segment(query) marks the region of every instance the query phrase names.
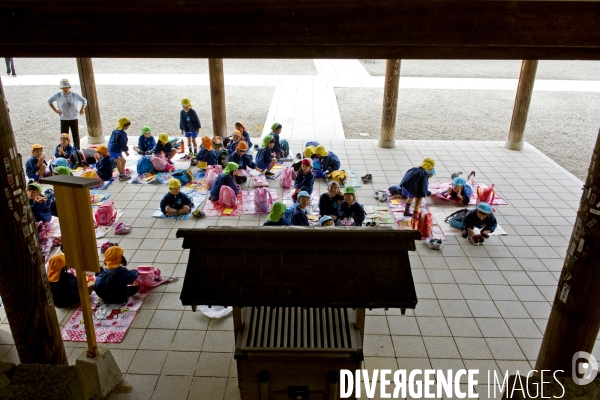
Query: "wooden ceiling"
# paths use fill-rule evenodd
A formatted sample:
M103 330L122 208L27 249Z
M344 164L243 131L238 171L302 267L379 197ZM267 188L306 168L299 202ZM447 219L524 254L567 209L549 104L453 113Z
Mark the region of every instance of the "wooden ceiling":
M450 0L124 0L3 0L0 4L0 53L17 57L66 57L249 58L366 58L443 59L600 59L600 1Z

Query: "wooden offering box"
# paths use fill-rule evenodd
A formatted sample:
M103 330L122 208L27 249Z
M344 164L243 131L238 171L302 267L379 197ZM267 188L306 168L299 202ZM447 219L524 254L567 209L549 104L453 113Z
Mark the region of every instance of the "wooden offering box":
M191 250L181 295L182 304L191 306L194 311L199 304L233 306L233 312L239 389L243 400L323 399L338 399L339 371L360 369L363 359L365 308L387 308L414 309L417 301L408 255L409 250L415 251L415 241L421 237L419 231L402 231L389 228L365 228L359 227L337 228L261 227L248 228L213 227L206 229L179 229L176 236L184 238L183 247Z

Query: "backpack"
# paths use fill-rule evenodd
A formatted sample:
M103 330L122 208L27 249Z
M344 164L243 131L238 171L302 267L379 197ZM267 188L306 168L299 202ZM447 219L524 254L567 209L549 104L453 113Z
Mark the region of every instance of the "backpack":
M432 236L433 222L433 217L429 212L425 211L420 211L413 214L411 221L411 225L412 229L420 230L422 237L428 237Z
M85 159L88 165L91 165L96 164L97 161L96 160L94 155L96 151L96 149L94 148L88 148L83 150L83 153L85 157Z
M137 166L137 174L140 175L147 173L151 173L155 172L155 171L152 160L152 156L148 155L149 156L144 156L138 161Z
M462 230L463 228L463 221L469 210L466 208L459 210L451 214L446 217L445 222L450 224L454 228Z
M345 183L347 179L347 175L345 171L343 170L335 170L337 171L333 171L326 175L327 179L330 181L336 181L341 186L345 185Z
M290 166L283 168L282 175L280 181L280 183L281 187L286 188L291 188L293 183L292 182L292 176L293 168Z
M264 188L256 188L254 192L255 211L259 213L265 213L269 212L269 208L273 202L271 194L267 189L263 187Z
M193 176L190 171L189 171L181 169L177 170L172 173L172 177L180 181L182 185L184 185L193 181Z
M325 176L324 175L320 161L318 159L314 159L316 160L313 160L313 173L315 176L315 178L322 178Z
M69 160L71 165L72 165L76 168L80 167L84 167L88 165L88 163L85 156L83 152L78 150L79 151L74 151L71 155ZM96 162L95 157L93 163L95 164Z
M493 183L492 186L485 189L483 189L479 186L477 186L477 205L481 202L486 202L491 205L495 198L495 194L494 185Z
M99 225L104 226L108 226L112 225L115 221L117 217L117 210L112 201L107 201L102 203L96 211L94 215L95 222Z
M289 154L289 144L287 140L288 139L283 139L280 141L280 145L285 157L287 157Z
M224 205L228 207L234 207L237 203L237 198L232 188L226 185L222 185L220 189L219 194L219 202Z
M151 158L151 162L154 168L157 172L164 172L168 170L168 163L165 158L165 157L161 155L159 156L150 156Z
M215 180L222 171L222 169L221 165L218 165L214 166L208 166L206 170L205 180L208 186L211 187Z

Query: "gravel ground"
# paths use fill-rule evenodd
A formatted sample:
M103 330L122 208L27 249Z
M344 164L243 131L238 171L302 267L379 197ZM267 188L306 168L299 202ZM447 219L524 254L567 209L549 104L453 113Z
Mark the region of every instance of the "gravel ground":
M136 73L169 74L208 74L208 59L112 59L94 58L93 62L94 72L100 74L132 74ZM244 59L224 59L224 73L229 74L254 74L259 75L263 74L282 75L318 75L312 59L302 60ZM78 74L75 58L15 58L15 67L18 74L29 75Z
M511 91L424 90L418 89L402 89L399 96L396 132L396 139L483 140L507 140L515 94ZM525 139L566 169L582 180L586 177L592 151L598 132L600 109L600 93L552 92L535 92L531 103ZM370 138L377 138L380 132L383 89L336 88L335 90L346 138L360 138L360 132L370 133Z
M102 126L105 135L110 135L119 117L128 116L132 121L132 126L128 132L132 136L138 136L143 125L149 125L156 136L159 132L165 132L171 135L180 135L179 126L180 99L185 96L190 97L202 123L201 134L212 136L212 116L210 106L210 91L208 86L179 86L154 88L143 86L109 86L99 85L97 89L102 118ZM56 91L56 87L40 86L4 87L9 106L11 120L18 148L25 160L29 155L29 148L32 143L38 142L44 146L46 153L50 153L58 143L60 128L59 117L47 106L47 98ZM227 119L229 127L233 130L235 121L244 121L252 137L260 137L274 92L274 87L244 87L226 86ZM80 136L87 136L85 117L80 117ZM80 88L73 85L73 90L80 93Z
M449 77L472 78L495 78L518 79L522 62L521 60L401 60L401 76L414 77ZM600 61L559 61L539 60L536 76L537 79L568 80L598 80L600 76ZM360 60L367 71L373 76L385 76L385 60Z

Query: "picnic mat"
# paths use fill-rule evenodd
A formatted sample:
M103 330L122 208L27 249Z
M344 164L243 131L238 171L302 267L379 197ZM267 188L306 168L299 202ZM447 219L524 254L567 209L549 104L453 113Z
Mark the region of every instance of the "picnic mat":
M190 213L184 215L180 215L168 217L161 212L160 205L152 215L153 218L159 218L181 220L186 220L190 218L195 210L197 210L208 196L208 193L202 193L194 191L190 191L190 189L183 189L182 192L186 194L191 199L193 203L193 207L191 209Z
M111 195L111 193L105 192L101 192L97 189L89 190L90 194L90 198L91 204L93 210L100 206L102 202L103 202L108 199Z
M362 188L362 181L360 177L358 177L355 171L351 169L347 169L345 170L347 177L345 186L344 184L339 187L343 188L347 185L351 186L355 188ZM326 177L325 181L327 185L329 185L329 181Z
M117 215L114 222L111 225L107 226L99 226L95 229L96 239L101 238L105 236L112 227L113 226L117 224L117 222L123 214L123 212L117 212Z
M274 180L278 178L281 174L284 168L293 165L291 164L293 163L285 161L287 162L277 162L273 167L270 172L271 172L275 175L271 176L266 176L267 179Z
M266 175L260 174L261 175L256 175L252 176L253 182L253 187L257 188L260 187L268 187L270 186L268 181Z
M283 198L281 201L288 207L293 206L295 203L292 198L292 194L294 193L295 189L293 188L283 189ZM312 210L316 210L317 214L319 210L319 202L320 198L319 191L315 189L311 195L311 202L309 206L309 210L312 208ZM313 214L309 211L308 214Z
M382 224L393 224L394 222L393 218L387 205L380 206L374 205L365 205L364 208L366 215L365 222L376 222L381 225ZM372 221L367 221L369 219Z
M239 216L243 214L242 192L240 191L237 196L237 204L233 207L228 207L222 204L217 201L213 201L207 200L203 210L206 216Z
M48 260L51 254L53 247L53 239L61 237L61 233L60 229L59 220L57 217L52 216L51 221L47 223L40 222L36 224L40 248L44 261Z
M242 190L242 198L243 214L247 215L252 214L268 214L270 211L270 205L269 210L263 213L255 211L255 195L254 190ZM270 188L266 190L268 190L271 195L273 202L279 201L278 195L275 189Z
M401 230L409 230L413 229L411 223L412 217L407 217L403 215L405 208L405 201L398 199L388 199L388 205L392 214L394 218L397 222ZM435 217L433 213L431 213L433 220L432 237L437 238L441 238L442 240L446 240L445 234L442 228ZM424 211L429 211L429 209L423 200L421 204L421 209ZM426 237L422 237L422 241L428 238Z
M447 191L452 184L448 182L434 182L429 185L429 189L431 193L436 195L436 199L437 198L448 201L452 201L460 205L464 204L451 198L449 199L442 194ZM477 205L477 187L481 187L483 189L487 189L489 186L483 183L473 183L474 190L472 195L470 199L469 205ZM506 205L509 203L496 192L495 193L494 199L491 204L494 205Z
M442 221L440 226L445 235L449 236L458 235L462 235L462 230L454 228L450 224L445 222L446 217L456 210L445 207L446 208L433 208L433 206L430 210L435 221ZM498 225L495 231L489 235L503 236L508 235L506 231L499 225Z

